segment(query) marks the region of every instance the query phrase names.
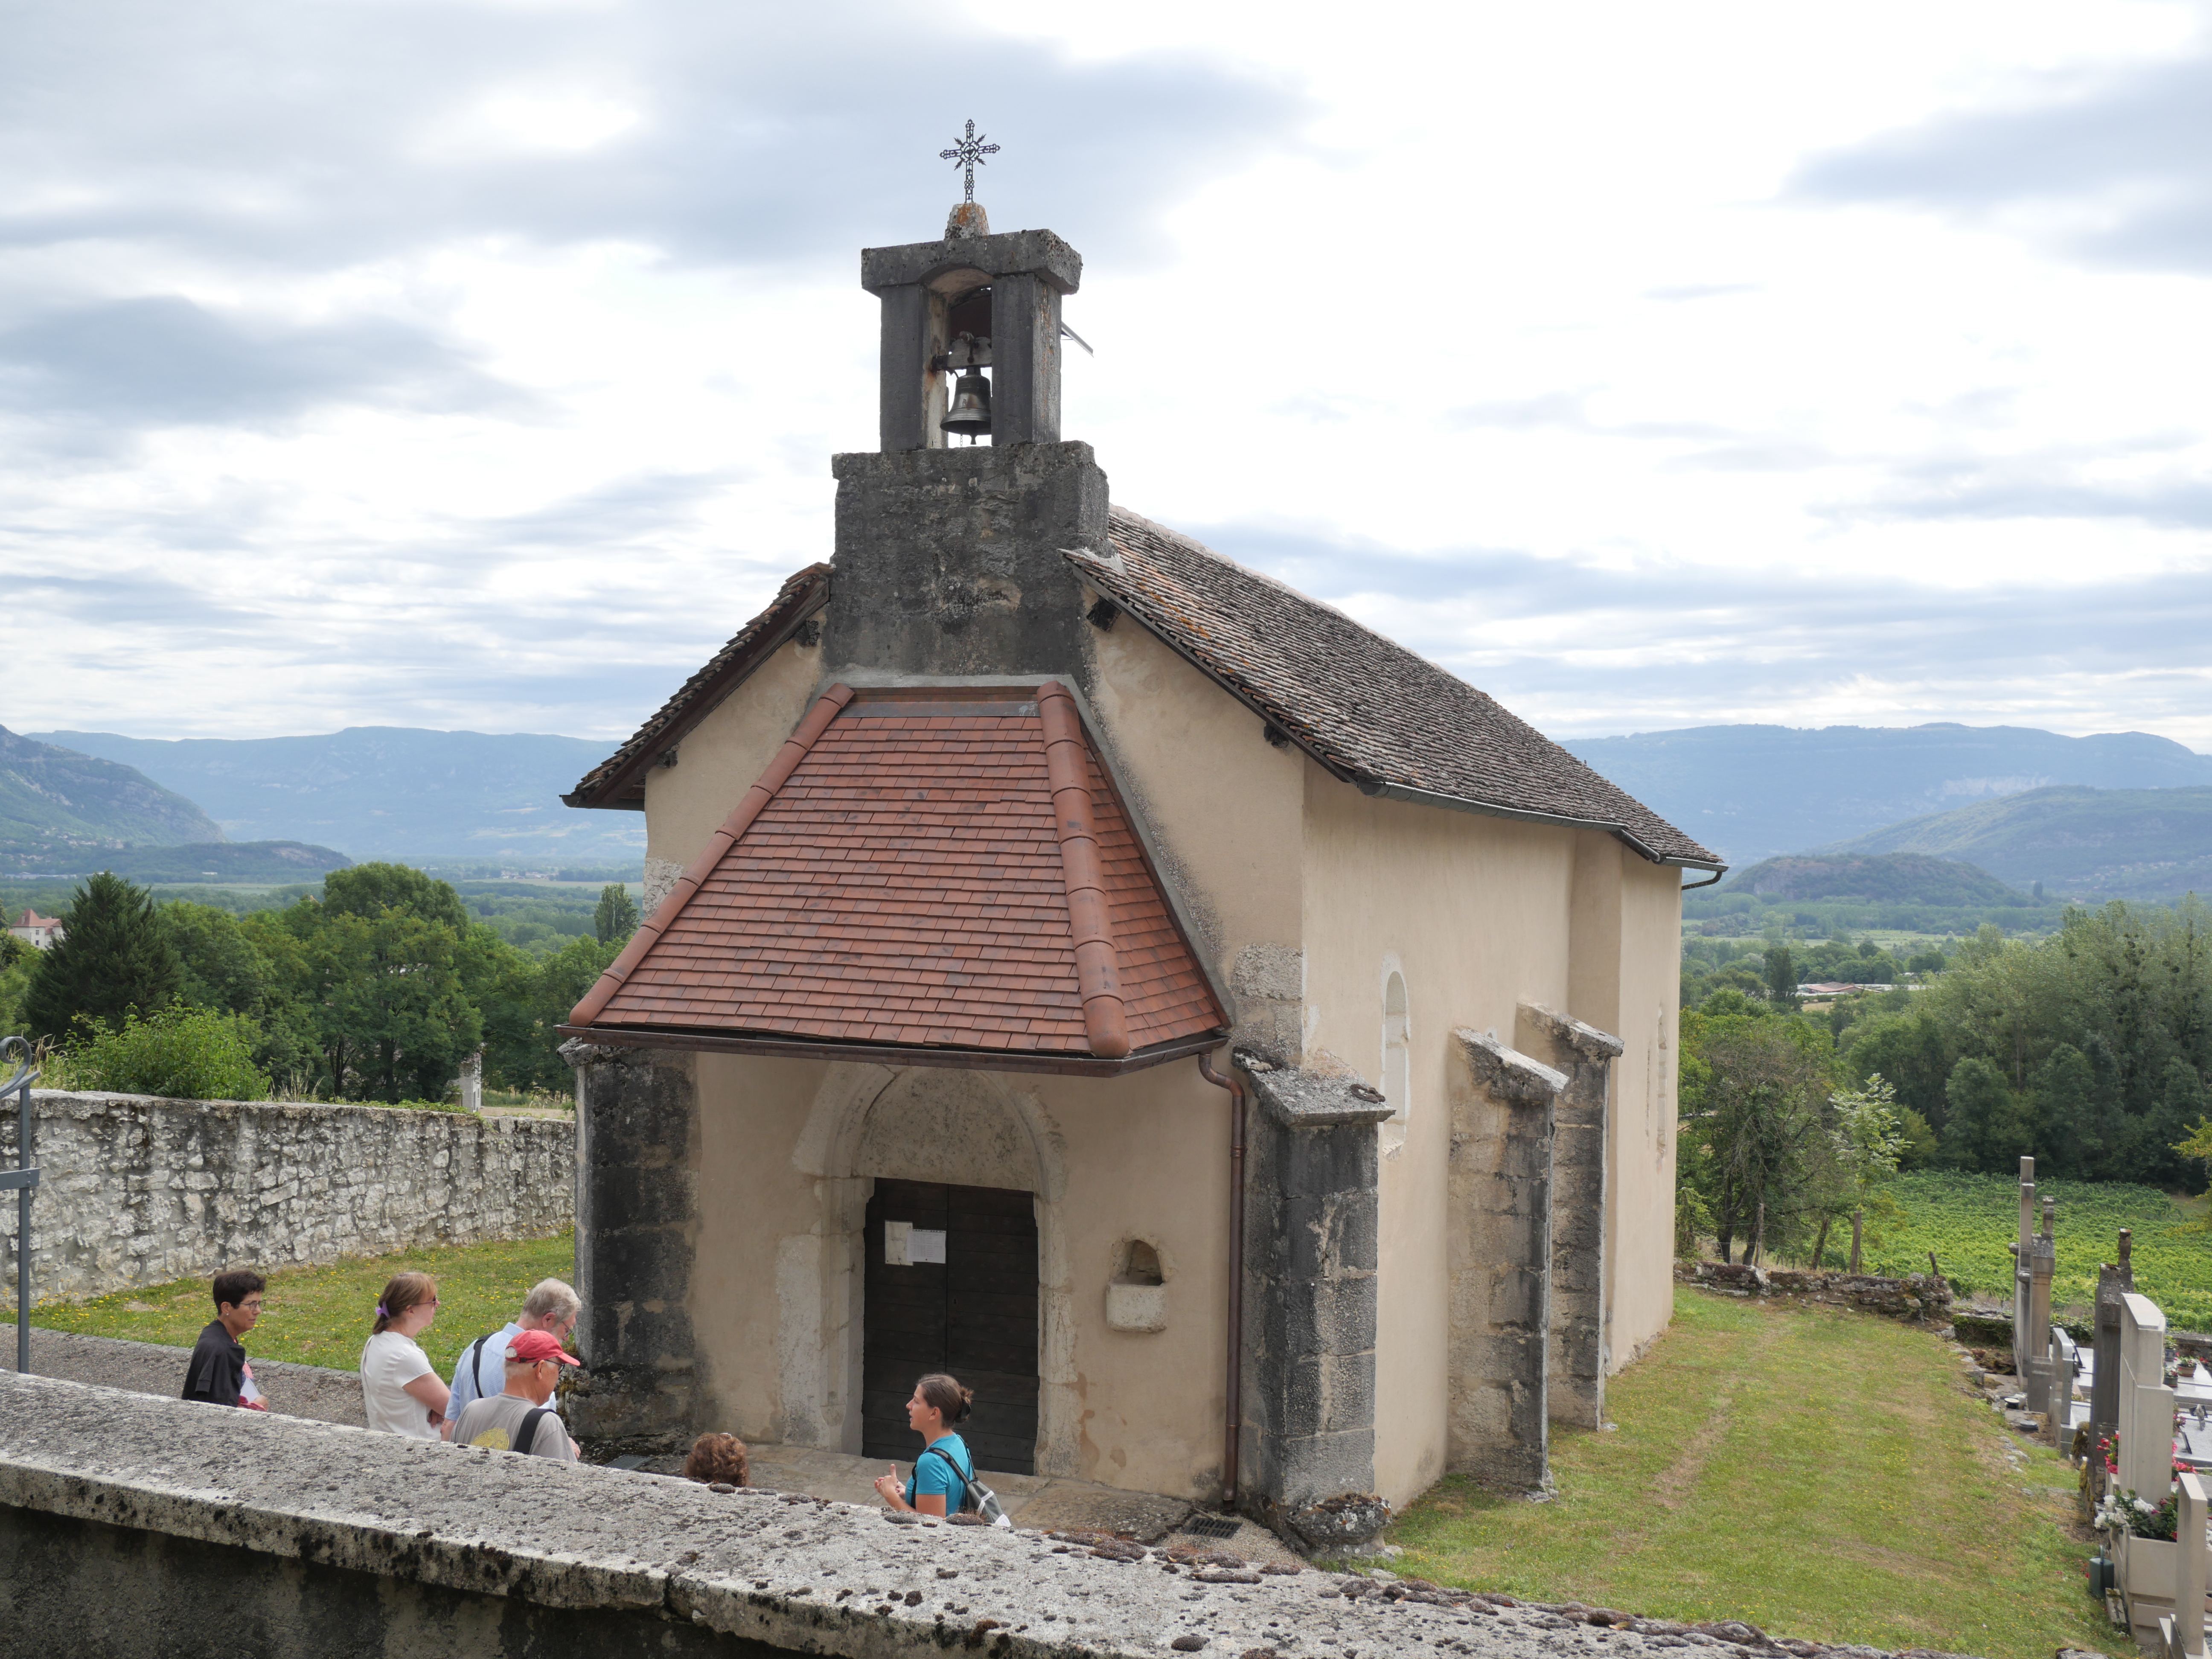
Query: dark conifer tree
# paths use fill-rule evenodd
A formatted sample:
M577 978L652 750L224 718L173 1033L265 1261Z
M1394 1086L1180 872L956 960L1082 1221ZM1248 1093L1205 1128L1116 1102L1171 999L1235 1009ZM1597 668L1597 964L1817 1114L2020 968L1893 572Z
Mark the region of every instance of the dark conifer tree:
M149 892L110 872L100 872L79 887L62 916L64 933L45 951L24 999L24 1022L32 1036L66 1038L78 1017L118 1026L131 1007L149 1015L175 1000L182 986L181 965L166 923Z
M638 907L622 884L611 884L604 887L595 913L595 937L602 944L626 941L640 924L641 919Z

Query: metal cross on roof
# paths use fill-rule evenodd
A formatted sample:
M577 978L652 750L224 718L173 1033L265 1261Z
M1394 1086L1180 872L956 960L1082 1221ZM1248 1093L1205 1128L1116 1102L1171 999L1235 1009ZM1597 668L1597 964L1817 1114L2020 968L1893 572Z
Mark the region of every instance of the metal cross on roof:
M976 166L985 164L984 157L1000 152L1000 145L981 142L972 118L965 123L965 137L956 146L940 152L940 158L951 161L965 170L964 199L972 201L974 194L974 170Z

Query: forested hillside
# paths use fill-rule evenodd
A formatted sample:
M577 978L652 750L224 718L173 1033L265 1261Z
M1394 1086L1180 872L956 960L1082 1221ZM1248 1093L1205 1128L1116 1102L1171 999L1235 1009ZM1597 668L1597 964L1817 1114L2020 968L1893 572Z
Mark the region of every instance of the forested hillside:
M2074 738L2031 728L1975 727L1944 723L1906 728L1830 727L1813 730L1746 724L1567 741L1564 746L1627 792L1737 865L1816 848L1832 850L1850 838L1975 802L2055 785L2130 790L2212 785L2212 758L2162 738L2135 732ZM2008 879L2020 879L2004 865L1960 852ZM1900 844L1847 849L1941 851L1944 848Z
M1970 861L2017 884L2040 882L2051 896L2082 899L2167 899L2190 891L2212 892L2212 786L2159 789L2104 790L2077 787L2041 788L1884 828L1829 849L1836 854L1917 854Z
M1981 906L2027 903L2029 896L1972 864L1911 851L1905 853L1794 855L1767 860L1733 873L1713 892L1716 900L1740 893L1804 901L1845 900L1942 906Z
M79 870L88 853L135 843L220 842L224 832L192 801L155 782L130 766L28 738L0 728L0 865L5 872Z

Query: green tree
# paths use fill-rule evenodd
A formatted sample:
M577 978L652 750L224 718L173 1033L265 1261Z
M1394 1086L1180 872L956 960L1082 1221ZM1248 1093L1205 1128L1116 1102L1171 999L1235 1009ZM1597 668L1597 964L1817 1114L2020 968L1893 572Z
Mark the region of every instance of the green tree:
M603 888L594 915L595 938L601 944L626 942L641 921L638 908L623 884L610 884Z
M1836 1091L1831 1097L1832 1136L1838 1165L1848 1177L1851 1201L1860 1204L1897 1170L1907 1144L1893 1086L1875 1073L1860 1087Z
M349 913L323 915L311 941L309 958L315 982L317 1024L325 1073L337 1092L395 1102L408 1098L439 1099L465 1059L483 1043L483 1015L465 994L460 969L461 942L452 927L403 910L389 909L373 918Z
M511 1087L562 1092L572 1087L574 1075L558 1052L563 1040L557 1029L568 1021L574 1008L621 951L623 941L579 938L530 965L531 975L520 1022L509 1021L498 1038L487 1037L487 1069Z
M1940 1158L1940 1143L1935 1130L1922 1114L1908 1107L1899 1109L1899 1127L1905 1144L1901 1150L1899 1168L1911 1170L1935 1167Z
M1684 1104L1684 1146L1692 1148L1692 1165L1724 1260L1740 1235L1758 1248L1771 1249L1802 1233L1825 1197L1818 1186L1832 1159L1823 1109L1831 1085L1826 1033L1802 1020L1743 1015L1711 1019L1697 1013L1682 1020L1680 1097Z
M370 862L330 872L324 880L323 908L330 914L373 919L388 911L401 911L448 927L457 936L466 933L471 921L458 892L449 884L408 866L384 862Z
M62 917L65 933L44 951L24 1000L23 1021L32 1034L64 1039L80 1018L99 1025L120 1026L132 1008L149 1014L168 1006L181 993L181 964L159 912L149 892L110 872L100 872L77 888Z
M1790 951L1786 945L1771 945L1764 952L1765 991L1770 1001L1778 1009L1795 1010L1801 1005L1797 992L1798 975Z
M1964 1169L1999 1174L2033 1147L2033 1122L2026 1103L2008 1085L2003 1073L1986 1058L1970 1055L1958 1061L1947 1086L1947 1121L1942 1140L1945 1160Z
M199 1100L262 1100L270 1094L270 1080L252 1059L258 1035L252 1022L236 1015L176 1004L144 1018L131 1011L118 1028L102 1028L72 1049L61 1066L66 1087Z
M181 996L190 1006L240 1015L255 1026L255 1063L290 1083L312 1067L315 1042L313 1026L280 946L272 957L268 935L227 911L186 901L173 901L163 907L163 915L181 963Z
M1862 1081L1877 1073L1892 1082L1901 1106L1917 1111L1940 1130L1944 1119L1946 1083L1957 1058L1942 1023L1917 1005L1902 1012L1880 1012L1855 1023L1839 1038L1839 1048L1850 1074Z

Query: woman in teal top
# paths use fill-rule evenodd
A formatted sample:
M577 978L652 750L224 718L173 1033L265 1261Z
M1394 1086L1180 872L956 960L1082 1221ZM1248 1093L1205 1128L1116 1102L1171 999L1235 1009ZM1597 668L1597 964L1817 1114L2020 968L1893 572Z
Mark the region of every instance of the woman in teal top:
M965 1481L974 1477L972 1455L953 1426L970 1415L972 1392L945 1374L931 1374L921 1378L906 1407L909 1425L925 1441L925 1451L916 1461L914 1475L902 1488L896 1467L873 1482L881 1498L894 1510L940 1516L958 1511L965 1505Z

